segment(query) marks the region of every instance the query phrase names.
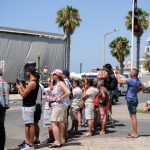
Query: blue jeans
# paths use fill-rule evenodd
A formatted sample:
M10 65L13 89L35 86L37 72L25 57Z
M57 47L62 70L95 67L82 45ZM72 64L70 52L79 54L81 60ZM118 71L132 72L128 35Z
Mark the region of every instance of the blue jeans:
M136 109L138 105L138 101L136 99L135 101L129 100L131 101L127 100L127 103L129 114L132 115L136 114Z
M0 150L4 150L5 142L5 129L4 125L5 117L5 110L6 112L5 107L4 109L1 105L0 107Z

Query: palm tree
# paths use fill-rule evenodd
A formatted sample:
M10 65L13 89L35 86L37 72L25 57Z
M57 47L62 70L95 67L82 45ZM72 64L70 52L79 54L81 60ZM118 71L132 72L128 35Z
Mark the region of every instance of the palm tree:
M148 30L149 23L148 18L149 14L144 10L140 8L136 8L136 13L138 18L137 20L138 30L136 33L134 30L134 34L137 39L137 51L136 66L139 71L139 67L140 51L140 40L143 33L147 28ZM126 26L128 30L132 30L132 11L129 11L127 16L125 17L126 19ZM135 25L134 28L135 30Z
M150 52L146 52L148 53L145 53L144 59L145 57L144 63L143 61L144 68L150 72Z
M118 37L110 43L109 46L111 49L111 53L113 57L115 57L120 64L120 73L123 74L123 67L124 67L123 63L125 59L125 57L126 57L128 56L130 51L129 42L127 39L128 38L122 37Z
M66 36L66 47L67 45L66 52L66 69L70 70L70 48L71 40L71 36L74 32L76 28L80 26L81 19L80 18L79 11L71 6L69 6L67 5L66 7L61 9L57 12L56 22L56 24L57 22L59 27L63 27L63 30Z

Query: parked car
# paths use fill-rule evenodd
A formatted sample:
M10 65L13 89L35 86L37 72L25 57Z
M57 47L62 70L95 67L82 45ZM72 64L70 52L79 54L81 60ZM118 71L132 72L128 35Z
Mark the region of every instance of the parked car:
M150 93L150 86L149 86L145 87L145 89L143 91L143 93Z
M148 82L144 84L145 88L143 91L143 93L150 93L150 79Z
M126 95L127 89L127 84L119 84L118 87L119 92L120 96L122 95ZM126 75L120 75L121 80L127 80L128 78L128 76Z
M119 84L118 86L120 97L122 95L126 95L127 89L127 84Z

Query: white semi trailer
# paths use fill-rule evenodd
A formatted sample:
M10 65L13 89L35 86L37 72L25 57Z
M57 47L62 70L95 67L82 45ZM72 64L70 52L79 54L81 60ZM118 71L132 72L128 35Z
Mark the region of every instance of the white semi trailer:
M45 66L49 66L48 67L49 72L56 68L64 69L66 65L65 63L66 49L66 40L65 35L61 34L49 33L45 32L33 31L29 30L19 29L4 27L0 27L0 67L3 68L4 74L4 79L10 83L15 83L17 78L21 76L23 76L23 67L26 62L32 61L37 62L37 66L41 69Z

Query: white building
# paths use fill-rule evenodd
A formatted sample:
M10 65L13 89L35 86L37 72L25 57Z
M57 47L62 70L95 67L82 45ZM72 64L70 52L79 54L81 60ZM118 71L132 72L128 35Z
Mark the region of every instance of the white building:
M150 37L145 41L147 42L145 48L145 52L150 52Z

